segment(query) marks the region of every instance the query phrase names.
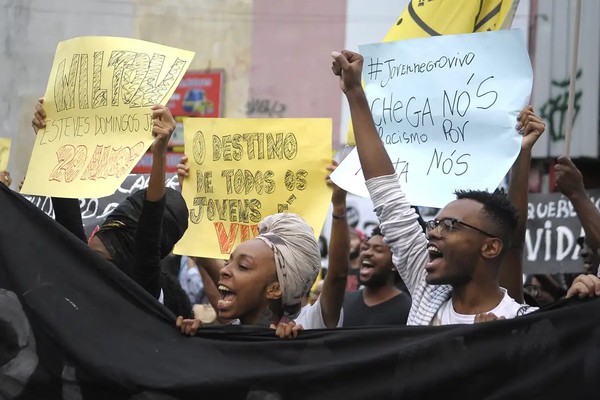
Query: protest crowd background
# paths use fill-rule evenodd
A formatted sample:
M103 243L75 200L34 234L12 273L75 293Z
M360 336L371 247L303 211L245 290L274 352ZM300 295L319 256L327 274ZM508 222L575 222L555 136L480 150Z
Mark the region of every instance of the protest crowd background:
M186 399L199 398L282 399L509 398L588 399L600 397L600 175L599 93L600 3L593 0L348 0L279 2L274 0L147 2L129 0L4 2L1 18L3 41L0 149L0 399Z

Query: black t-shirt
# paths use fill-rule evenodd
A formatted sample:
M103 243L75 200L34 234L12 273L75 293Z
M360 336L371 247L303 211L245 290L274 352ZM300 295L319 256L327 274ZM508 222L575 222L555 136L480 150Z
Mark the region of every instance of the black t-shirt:
M407 320L411 305L411 297L405 292L403 292L385 302L370 307L365 304L363 296L363 290L347 293L344 300L343 307L344 318L343 327L356 326L400 325L405 325Z

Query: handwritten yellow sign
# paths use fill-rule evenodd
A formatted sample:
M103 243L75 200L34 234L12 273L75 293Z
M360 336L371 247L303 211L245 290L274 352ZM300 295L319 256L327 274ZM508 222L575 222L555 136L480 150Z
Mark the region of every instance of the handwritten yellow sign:
M7 170L11 146L11 139L9 138L0 138L0 171L3 171Z
M331 194L326 185L327 166L331 161L332 124L330 119L225 119L189 118L184 121L184 133L185 147L190 169L189 176L183 183L183 194L189 209L189 228L175 248L175 253L180 254L218 258L227 258L236 245L258 235L258 224L265 216L280 212L292 212L300 215L314 228L315 236L319 234L329 206Z
M44 108L47 117L46 126L38 132L22 192L26 194L32 194L72 198L81 197L100 197L113 194L153 141L152 134L152 114L150 107L156 104L166 104L192 60L194 53L148 42L133 39L106 37L82 37L59 43L56 53L44 99Z

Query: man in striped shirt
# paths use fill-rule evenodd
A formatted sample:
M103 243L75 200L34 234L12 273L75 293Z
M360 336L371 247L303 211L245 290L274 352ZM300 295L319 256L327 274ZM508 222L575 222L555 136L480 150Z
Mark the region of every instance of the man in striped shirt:
M359 157L368 188L386 240L393 252L393 261L413 297L407 325L441 325L480 322L514 317L537 309L517 303L499 284L501 266L506 259L510 243L517 227L516 211L505 196L477 191L460 192L457 199L442 209L435 220L429 222L426 236L417 222L417 216L402 191L392 163L376 130L367 100L361 84L363 56L349 51L333 52L333 72L340 77L340 86L349 102ZM528 108L520 114L521 130L524 136L522 150L529 151L544 129L544 123Z

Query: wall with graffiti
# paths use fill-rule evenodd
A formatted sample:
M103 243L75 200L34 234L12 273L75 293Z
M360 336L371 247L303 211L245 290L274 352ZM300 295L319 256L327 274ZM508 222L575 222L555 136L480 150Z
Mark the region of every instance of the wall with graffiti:
M533 103L537 113L545 119L547 124L546 133L535 146L533 153L535 157L556 157L564 152L564 145L571 59L574 30L573 24L575 9L575 2L556 0L538 1L536 24ZM582 10L577 73L576 78L575 115L571 148L571 157L598 157L599 149L598 117L599 103L598 99L600 79L598 50L600 46L600 26L598 22L600 15L600 2L593 0L582 0Z

